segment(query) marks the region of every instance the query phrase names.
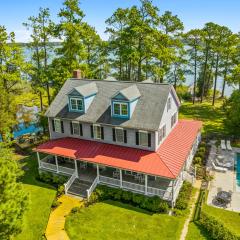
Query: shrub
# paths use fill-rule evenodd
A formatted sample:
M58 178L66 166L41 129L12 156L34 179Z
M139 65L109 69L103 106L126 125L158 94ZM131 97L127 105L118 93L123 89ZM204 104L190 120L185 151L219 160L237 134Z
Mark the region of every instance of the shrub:
M195 157L199 157L203 159L205 155L205 152L200 152L198 151L195 156Z
M205 153L206 151L206 147L201 146L198 150L198 152L202 152Z
M202 163L202 158L200 157L194 157L194 159L193 164L196 165L196 164L201 165Z
M50 184L56 187L60 186L58 185L63 185L66 181L67 183L67 177L63 176L59 176L55 174L48 172L43 172L39 173L39 174L36 179L43 182Z
M214 217L209 215L207 212L203 211L201 213L200 220L200 224L208 231L212 238L213 239L220 239L235 240L239 240L240 238L240 236L238 236L234 233L224 226L224 224L220 222L215 218Z
M52 203L52 206L51 206L53 209L58 207L60 204L60 202L56 200L58 199L55 198Z
M180 210L184 210L188 208L188 206L191 196L192 191L192 187L191 183L185 181L183 184L181 189L180 190L178 197L176 201L175 208Z
M57 197L59 197L64 194L65 190L65 189L64 185L60 185L59 187L58 185L57 193Z
M157 196L152 197L146 196L140 194L134 193L120 189L107 187L108 186L99 185L92 194L89 200L89 204L94 203L103 200L111 199L112 200L122 201L124 202L152 212L161 212L165 213L169 211L169 206L167 202L161 199Z

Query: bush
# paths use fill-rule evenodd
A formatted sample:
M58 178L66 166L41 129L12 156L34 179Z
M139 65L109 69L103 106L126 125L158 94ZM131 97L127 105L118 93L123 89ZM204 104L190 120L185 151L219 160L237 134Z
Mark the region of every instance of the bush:
M201 165L202 163L202 158L200 157L194 157L194 159L193 164L195 165L198 164L196 165Z
M59 197L64 194L65 190L65 189L64 185L60 185L59 187L58 185L57 193L57 197Z
M198 150L198 152L202 152L205 153L206 151L206 147L201 146Z
M175 208L180 210L184 210L188 208L189 203L191 196L192 191L192 187L191 183L185 181L183 184L181 189L180 190L178 197L176 201Z
M58 199L55 198L52 203L52 206L51 206L53 209L58 207L60 204L60 202L56 200Z
M235 240L239 240L240 238L240 236L238 236L227 228L215 218L214 217L209 215L207 212L203 211L201 213L200 219L200 223L208 232L211 235L212 239L218 239Z
M56 187L60 187L59 186L64 184L65 183L66 183L68 178L64 176L59 176L55 174L48 172L43 172L39 173L39 174L36 179L43 182L50 184Z
M161 199L157 196L150 197L135 193L134 193L120 189L107 187L108 186L99 185L92 194L89 200L89 203L94 203L99 201L111 199L112 200L122 201L129 204L133 205L151 212L158 212L167 213L169 209L169 206L167 202Z
M200 152L198 151L195 156L195 157L199 157L203 159L205 155L205 152Z

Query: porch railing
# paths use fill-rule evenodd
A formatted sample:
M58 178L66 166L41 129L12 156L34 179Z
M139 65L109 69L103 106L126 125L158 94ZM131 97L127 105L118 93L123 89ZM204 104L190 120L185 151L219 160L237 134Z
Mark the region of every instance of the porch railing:
M57 171L57 166L53 164L41 161L40 162L40 167L48 170Z
M96 177L91 186L88 190L87 188L87 199L89 199L89 196L90 198L92 192L93 192L96 187L98 183L98 177Z
M128 189L135 191L142 192L144 193L145 191L145 186L143 185L133 183L124 181L122 181L122 187Z
M64 167L62 166L58 166L58 171L66 174L72 175L75 171L75 169L71 168Z
M161 197L162 198L167 200L170 199L171 195L171 191L167 190L160 189L151 187L148 187L147 190L148 194L151 195L156 195Z
M115 186L120 187L120 180L118 179L116 179L100 175L99 176L99 182L105 184L107 184Z
M74 181L77 177L77 173L75 170L74 172L67 182L64 184L65 190L65 194L67 194L68 190Z

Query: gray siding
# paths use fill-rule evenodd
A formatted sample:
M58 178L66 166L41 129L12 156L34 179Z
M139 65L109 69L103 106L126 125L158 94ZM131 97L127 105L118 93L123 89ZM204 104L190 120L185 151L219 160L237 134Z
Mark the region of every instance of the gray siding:
M113 144L130 147L147 150L154 151L156 150L155 134L157 134L155 132L151 132L151 147L145 147L137 145L136 144L136 131L135 129L131 129L125 128L123 129L127 130L127 143L122 143L114 142L112 139L112 126L104 125L100 125L104 127L104 140L98 140L91 138L91 124L87 123L82 123L83 135L84 136L73 135L71 134L70 125L71 120L62 120L64 125L64 133L61 133L53 132L52 125L52 119L54 118L49 118L49 125L50 137L51 139L55 139L65 137L71 137L89 140L94 141L98 141L100 142Z

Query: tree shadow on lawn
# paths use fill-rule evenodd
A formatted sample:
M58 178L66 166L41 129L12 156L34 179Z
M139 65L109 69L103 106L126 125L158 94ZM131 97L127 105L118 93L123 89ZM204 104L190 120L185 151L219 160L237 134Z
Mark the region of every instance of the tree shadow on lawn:
M145 214L152 216L155 213L152 213L146 210L142 209L141 209L138 207L133 206L129 204L116 201L110 200L107 200L103 201L103 203L111 205L117 207L129 210L136 212L142 213Z
M207 240L212 240L212 238L205 228L199 223L197 222L193 222L200 231L201 235Z
M50 185L37 180L38 172L38 163L37 158L34 153L29 154L31 155L25 156L20 160L19 160L21 168L23 169L23 175L20 179L20 181L24 184L35 185L39 187L43 187L45 188L57 190L52 186Z

